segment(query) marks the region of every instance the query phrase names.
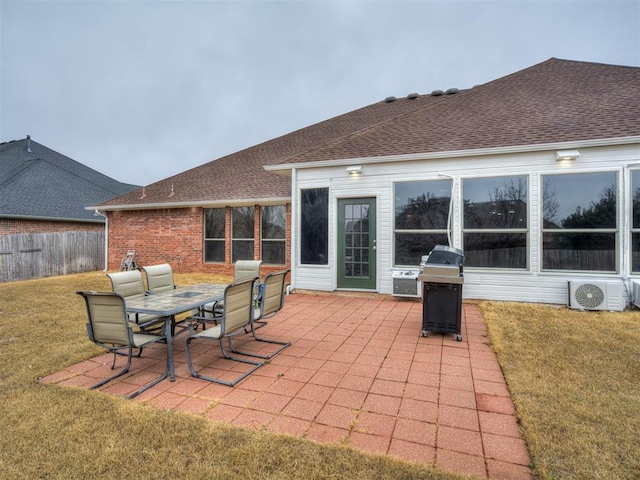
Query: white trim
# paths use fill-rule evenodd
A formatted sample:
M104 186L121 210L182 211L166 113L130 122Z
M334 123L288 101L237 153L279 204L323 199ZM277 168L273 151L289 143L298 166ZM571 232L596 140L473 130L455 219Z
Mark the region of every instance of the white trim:
M85 207L85 210L117 211L126 210L142 210L159 209L182 208L196 207L211 208L215 208L231 206L276 205L291 202L291 197L281 197L277 198L261 198L214 200L178 202L139 204L107 205Z
M274 171L272 172L291 170L295 168L302 169L341 166L357 163L362 164L388 163L426 160L481 156L516 153L525 153L539 151L554 151L560 149L605 146L631 144L640 142L640 136L626 137L574 141L543 144L535 144L516 146L496 147L477 149L393 155L370 157L360 157L335 160L313 161L284 164L270 165L262 167L267 171Z
M290 262L289 261L290 269L290 287L294 289L296 285L297 267L299 263L297 259L298 251L297 245L298 237L297 233L298 225L298 220L297 210L299 207L299 203L297 191L297 181L295 168L292 169L291 184L292 199L295 194L296 201L291 200L290 213L290 222L289 226L290 230L290 242L289 246Z
M40 216L22 215L0 214L0 218L4 219L21 220L41 221L64 222L79 223L102 224L106 223L102 220L84 219L75 218L55 217ZM97 209L95 208L85 208L85 210L90 210L94 211Z

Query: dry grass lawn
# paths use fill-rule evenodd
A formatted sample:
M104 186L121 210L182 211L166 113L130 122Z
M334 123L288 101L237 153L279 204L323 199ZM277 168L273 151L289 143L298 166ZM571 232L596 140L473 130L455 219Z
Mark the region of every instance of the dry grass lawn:
M73 293L78 290L110 290L110 284L104 274L95 272L83 274L0 284L0 446L0 478L15 479L135 478L190 479L425 479L451 480L465 478L387 457L370 455L341 445L323 445L300 439L216 423L192 415L158 410L135 402L84 389L40 384L37 379L104 351L88 341L85 329L86 314L81 298ZM229 281L206 275L178 275L177 283L184 285L207 281Z
M481 305L489 329L490 337L506 378L537 472L544 479L640 479L640 312L582 312L547 306L490 302Z

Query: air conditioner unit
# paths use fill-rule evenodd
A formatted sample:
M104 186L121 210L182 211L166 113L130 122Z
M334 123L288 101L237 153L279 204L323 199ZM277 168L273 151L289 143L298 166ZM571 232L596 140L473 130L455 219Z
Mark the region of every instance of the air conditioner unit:
M633 280L631 281L632 291L632 296L631 300L634 305L639 308L640 308L640 281L638 280Z
M421 297L420 283L418 280L418 271L402 271L400 272L393 272L392 276L393 288L393 296L414 297Z
M624 292L623 282L604 281L569 280L569 307L573 309L584 310L597 310L622 311L626 307Z

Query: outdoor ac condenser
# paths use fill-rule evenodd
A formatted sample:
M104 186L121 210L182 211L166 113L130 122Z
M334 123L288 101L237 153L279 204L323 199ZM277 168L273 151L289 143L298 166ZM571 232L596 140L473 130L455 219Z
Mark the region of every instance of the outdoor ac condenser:
M623 311L626 305L624 291L624 287L622 282L610 281L599 281L569 280L569 300L568 304L570 308L580 310L596 310Z
M419 287L418 272L410 271L402 271L400 272L393 272L392 276L393 286L393 296L414 297L421 297L421 290Z
M639 308L640 308L640 280L633 280L631 281L632 291L632 296L631 300L633 304L634 305Z

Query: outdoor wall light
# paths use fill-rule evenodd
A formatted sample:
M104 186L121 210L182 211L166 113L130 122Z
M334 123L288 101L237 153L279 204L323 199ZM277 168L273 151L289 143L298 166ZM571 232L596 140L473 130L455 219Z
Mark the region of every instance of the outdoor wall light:
M578 150L558 150L560 151L556 151L556 161L573 161L577 159L580 155L580 154Z
M349 175L358 175L362 173L362 165L355 165L351 166L347 166L346 171L347 171Z

